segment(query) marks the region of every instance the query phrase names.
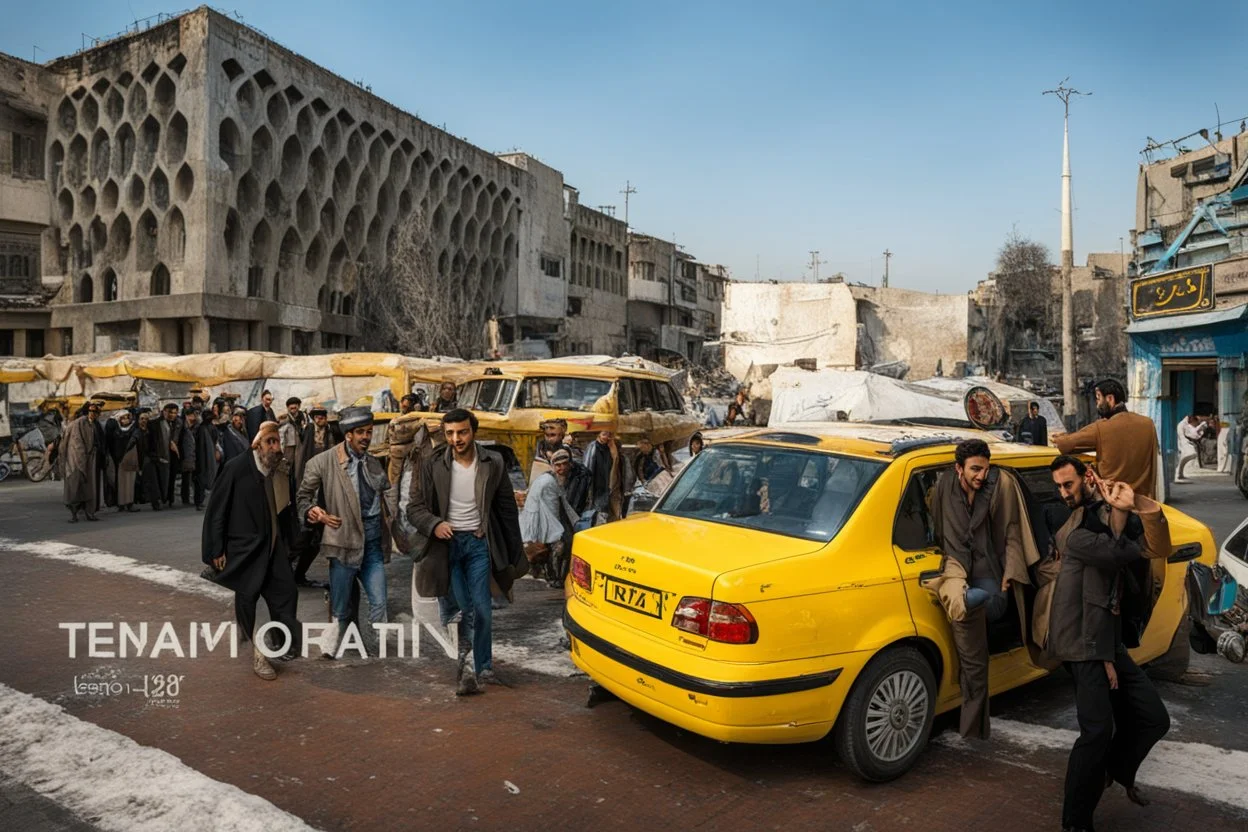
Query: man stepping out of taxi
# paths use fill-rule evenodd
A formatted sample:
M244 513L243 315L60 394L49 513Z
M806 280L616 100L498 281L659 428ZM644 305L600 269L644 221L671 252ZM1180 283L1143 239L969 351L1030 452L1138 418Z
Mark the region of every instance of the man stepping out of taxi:
M986 739L989 735L989 651L987 626L1007 614L1011 584L1015 587L1018 610L1023 610L1020 585L1030 583L1027 568L1041 560L1034 540L1022 491L1012 473L990 464L990 449L984 440L968 439L956 445L954 470L941 473L931 495L931 510L938 542L943 552L941 575L926 586L936 592L951 622L959 666L959 681L962 697L960 728L962 736ZM1026 633L1020 613L1020 631Z

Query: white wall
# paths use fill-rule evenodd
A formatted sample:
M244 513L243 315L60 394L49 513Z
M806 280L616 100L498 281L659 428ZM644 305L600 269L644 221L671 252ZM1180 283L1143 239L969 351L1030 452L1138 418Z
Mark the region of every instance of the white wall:
M726 288L723 310L724 365L736 378L744 378L752 364L783 364L806 358L815 358L819 369L830 368L854 369L856 362L856 314L854 298L846 284L756 283L729 283Z

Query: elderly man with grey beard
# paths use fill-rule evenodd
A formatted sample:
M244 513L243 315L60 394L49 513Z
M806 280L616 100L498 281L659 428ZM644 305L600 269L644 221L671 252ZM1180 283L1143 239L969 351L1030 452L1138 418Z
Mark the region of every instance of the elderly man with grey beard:
M567 499L566 492L572 465L571 455L567 449L559 449L549 457L553 469L535 477L526 495L524 507L519 519L522 537L527 555L532 551L536 554L544 554L546 559L546 581L551 588L562 588L567 574L571 539L579 516Z

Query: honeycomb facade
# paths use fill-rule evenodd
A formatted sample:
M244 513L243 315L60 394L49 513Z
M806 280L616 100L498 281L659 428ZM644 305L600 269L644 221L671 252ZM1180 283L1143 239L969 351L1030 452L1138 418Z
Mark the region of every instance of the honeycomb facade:
M414 222L427 231L435 259L435 291L456 293L464 313L486 318L502 312L506 286L515 283L528 173L401 111L218 13L202 8L155 29L49 65L64 80L65 94L49 108L47 167L57 252L65 282L54 306L52 327L73 327L76 349L137 348L183 353L245 348L300 353L349 348L357 329L358 265L383 264L399 223Z

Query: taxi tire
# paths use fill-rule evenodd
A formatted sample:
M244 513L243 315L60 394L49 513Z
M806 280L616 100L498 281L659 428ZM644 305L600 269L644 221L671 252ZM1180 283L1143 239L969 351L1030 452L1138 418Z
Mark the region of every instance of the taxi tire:
M872 782L885 782L898 778L910 769L927 744L934 719L937 688L935 676L930 664L916 648L903 646L888 649L872 659L857 679L841 710L833 731L833 745L839 759L844 766L864 780ZM914 672L926 688L928 705L925 721L918 741L906 755L895 761L880 760L870 751L866 735L866 721L868 706L874 693L883 681L893 674L905 671Z

